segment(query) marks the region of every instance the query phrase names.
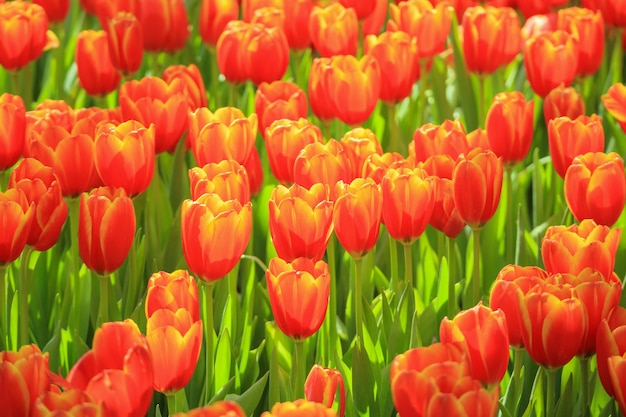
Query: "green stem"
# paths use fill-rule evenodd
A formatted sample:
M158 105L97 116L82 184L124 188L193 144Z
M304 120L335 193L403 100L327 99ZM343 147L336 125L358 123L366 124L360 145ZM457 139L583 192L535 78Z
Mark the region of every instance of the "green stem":
M64 88L64 83L66 74L65 61L65 45L66 43L64 22L54 25L54 30L59 40L59 46L54 50L55 72L55 86L57 97L57 99L65 99Z
M22 77L21 82L20 92L25 106L26 111L31 110L33 99L33 92L34 82L33 69L36 62L31 62L24 67L21 71L22 72L21 77Z
M514 365L512 377L513 381L513 385L515 396L515 401L516 407L520 403L520 399L522 394L522 388L523 388L521 375L523 362L523 355L524 349L519 347L514 347Z
M209 104L214 108L218 108L222 106L221 99L219 93L218 83L220 74L217 61L217 56L215 47L211 46L208 46L209 57L208 59L210 63L210 87L211 97L209 97Z
M414 285L413 280L413 268L412 249L411 251L412 245L410 244L403 244L404 253L405 269L405 284L412 286Z
M292 384L293 396L292 401L304 398L304 385L306 376L306 363L305 340L294 340L294 347L292 359L291 386Z
M555 417L555 395L556 375L556 371L545 367L546 375L547 394L546 397L546 417Z
M173 414L177 412L176 402L176 398L175 393L170 393L166 395L167 400L167 404L168 416L173 416Z
M21 95L20 82L20 71L10 71L11 87L13 95Z
M21 255L20 264L20 276L19 299L19 331L18 335L19 346L23 346L29 344L29 310L28 306L29 284L29 277L28 268L30 257L33 251L32 247L27 246Z
M185 145L185 134L179 140L175 149L172 170L172 176L170 184L170 202L174 213L182 203L185 183L187 176L187 167L185 163L185 156L186 152Z
M110 274L106 274L101 276L99 274L98 277L100 288L99 310L98 313L98 327L104 323L108 321L109 313L108 315L109 295Z
M514 222L514 205L512 179L513 174L512 167L508 166L506 168L505 182L507 198L507 212L506 233L505 252L506 256L505 261L509 263L513 262L514 252L515 233Z
M238 334L238 320L239 312L238 314L239 305L238 282L238 268L235 267L229 272L227 277L228 283L229 294L229 298L231 305L231 320L232 318L231 327L231 333L232 337L236 338Z
M396 107L395 103L385 103L385 108L386 106L388 114L387 118L387 122L389 125L389 133L390 137L389 144L389 151L403 153L404 150L400 138L399 132L398 123L396 119Z
M390 285L390 290L394 291L394 292L398 290L399 281L398 262L397 246L398 242L389 234L389 243L390 265L390 272L391 276Z
M327 318L329 327L329 361L331 364L335 361L331 352L335 351L337 344L337 285L336 266L335 243L336 239L333 233L330 239L327 247L328 263L330 274L330 290L328 312Z
M247 254L243 254L240 259L245 259L250 260L257 264L263 271L264 272L268 269L267 265L265 265L261 259L254 255Z
M239 107L239 93L238 88L239 90L239 85L235 83L229 83L231 88L230 89L230 94L229 101L228 105L234 107Z
M474 260L472 281L473 283L472 302L474 305L477 304L481 297L481 288L480 265L481 256L480 249L480 229L473 229L472 233L473 235L473 246Z
M205 403L207 403L211 400L212 396L213 373L214 367L214 344L213 335L214 331L213 316L213 291L214 283L212 282L201 281L203 292L205 340L206 345L205 356L206 367L205 388Z
M355 322L357 341L362 347L364 342L363 333L363 322L362 301L361 303L362 295L362 259L355 259L355 273L354 292Z
M447 238L448 244L447 250L448 252L448 268L449 272L448 283L448 302L447 313L449 318L455 317L457 312L456 297L455 289L456 279L456 259L455 248L456 242L454 238Z
M579 358L581 369L581 413L582 417L586 417L589 415L590 395L590 374L589 359L590 358L586 357Z
M72 270L72 277L71 290L73 301L72 306L71 306L76 314L72 315L69 318L73 320L69 323L74 323L74 318L77 320L70 330L73 332L78 331L79 325L79 321L77 316L79 316L81 301L81 288L82 284L80 278L80 270L81 260L79 252L78 232L80 205L80 196L70 197L68 201L70 221L70 230Z
M0 191L4 192L5 191L8 189L8 185L7 170L4 170L0 171Z
M418 128L425 124L425 113L427 101L426 93L427 85L427 59L420 59L420 71L418 107L418 119L416 125Z
M7 305L8 305L6 285L6 266L0 266L0 350L6 350L8 346L7 329L8 331L7 318Z
M613 67L612 84L615 84L622 81L623 52L622 43L622 29L617 27L614 31L615 35L615 39L612 63Z

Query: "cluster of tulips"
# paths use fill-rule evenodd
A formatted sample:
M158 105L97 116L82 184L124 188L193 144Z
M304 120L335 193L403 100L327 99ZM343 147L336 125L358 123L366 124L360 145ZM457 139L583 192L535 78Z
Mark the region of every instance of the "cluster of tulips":
M626 310L622 306L621 229L626 193L623 153L626 128L626 85L622 84L626 30L626 3L622 0L583 0L579 8L563 0L430 1L426 0L132 0L0 0L0 281L0 403L5 416L353 416L420 416L615 415L626 410Z

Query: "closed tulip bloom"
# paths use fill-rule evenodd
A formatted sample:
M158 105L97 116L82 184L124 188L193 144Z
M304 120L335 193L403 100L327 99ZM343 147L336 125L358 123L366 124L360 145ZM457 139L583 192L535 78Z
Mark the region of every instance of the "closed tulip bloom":
M617 249L621 235L621 228L612 229L607 226L599 225L590 219L583 219L579 225L565 226L550 226L542 240L541 249L542 257L545 268L549 273L570 273L576 275L588 267L594 268L605 277L612 277Z
M385 174L389 168L414 168L414 164L403 157L401 154L393 152L388 152L381 155L375 153L368 156L365 160L362 169L361 178L371 178L378 184L380 184Z
M367 18L374 10L376 5L376 0L338 0L345 8L353 8L355 11L359 20L363 20Z
M343 417L345 409L346 396L342 374L337 369L329 368L325 368L315 364L311 369L306 379L304 388L306 400L322 404L331 409L336 396L337 390L339 388L339 417Z
M207 164L201 168L195 167L189 169L188 173L192 200L197 200L202 194L209 193L213 193L218 194L223 201L233 200L235 199L244 204L250 201L250 181L246 169L236 161L232 160L224 160L218 163L213 163Z
M148 127L152 122L155 127L155 153L159 154L167 151L173 152L178 142L187 128L188 122L189 103L185 93L183 80L175 79L169 83L160 78L148 75L140 80L134 80L124 83L119 89L119 99L123 120L135 120Z
M77 121L76 112L65 100L59 100L45 99L33 110L26 112L26 128L27 136L25 152L26 156L32 156L31 151L32 133L36 133L40 135L45 129L51 125L58 125L68 131L72 130Z
M626 355L621 356L613 356L608 358L609 375L610 375L612 383L615 389L615 398L618 403L622 413L626 413L626 389L623 387L626 383Z
M299 399L292 402L277 403L273 405L271 411L267 411L260 415L263 417L287 417L291 416L312 417L337 417L337 413L332 408L328 408L324 405L316 402L308 401L303 399Z
M32 158L24 158L11 173L9 180L9 187L22 190L29 205L33 203L33 219L26 243L38 251L44 251L52 247L58 240L63 226L67 217L68 208L63 198L61 187L56 176L51 168L45 166L37 160Z
M220 72L228 82L236 84L242 83L248 79L247 69L244 65L241 51L245 48L244 43L244 38L250 24L239 20L233 20L228 22L218 39L216 46L217 61Z
M534 100L527 101L521 92L500 92L495 96L486 117L486 130L490 148L502 161L506 165L514 165L524 160L529 152L533 138Z
M486 130L479 127L472 131L468 133L466 137L469 149L477 148L481 148L485 150L491 150L491 146L489 142Z
M497 276L490 293L490 299L489 304L492 309L499 309L503 311L506 318L506 322L508 333L508 337L510 345L516 348L521 348L524 344L522 336L522 325L523 315L522 310L518 302L518 298L525 296L528 291L535 286L542 283L547 278L547 273L538 267L531 266L525 267L509 264L501 269Z
M463 15L462 25L463 29L463 53L468 71L483 74L491 74L501 67L509 64L519 53L522 45L521 26L518 16L514 9L507 7L476 6L467 9Z
M313 0L291 0L284 2L283 7L285 18L284 29L289 45L291 49L301 50L309 48L311 44L311 38L308 29L303 29L308 27L311 12L313 8L314 4Z
M334 103L331 99L330 92L327 81L328 75L332 70L331 58L314 58L311 67L309 74L308 87L308 94L312 112L322 123L328 125L333 119L337 117L338 113Z
M173 414L173 417L246 417L246 415L242 408L236 402L228 400L221 401L217 401L209 405L193 409L187 412Z
M455 168L453 176L454 199L459 215L472 229L480 229L492 218L499 204L503 178L503 167L502 160L491 151L485 151L479 148L475 148L459 160ZM467 193L471 189L473 193Z
M431 58L445 50L445 44L451 27L452 19L452 12L446 3L440 3L434 6L427 0L409 0L398 4L390 4L390 13L391 19L387 25L387 29L393 31L403 31L417 39L417 50L420 59Z
M114 16L120 12L125 12L130 13L139 18L142 13L142 5L145 3L141 0L110 0L105 2L96 0L98 2L96 14L101 24L102 28L106 29L109 21L114 18Z
M100 124L97 129L95 143L95 164L99 175L105 185L124 189L128 196L133 197L145 191L152 181L155 163L154 134L155 129L152 124L147 128L137 121L130 120L117 125L110 123Z
M268 8L277 8L279 9L283 7L284 1L285 0L238 0L241 6L243 20L246 22L251 22L254 17L254 15L259 9Z
M23 100L20 96L4 93L0 97L0 171L4 171L13 166L24 153L26 132L26 113Z
M311 11L308 24L308 30L314 47L322 57L331 57L337 55L356 55L358 43L358 19L356 11L352 8L347 8L338 2L332 3L324 8L315 6Z
M383 26L385 21L387 17L387 12L389 3L385 0L376 0L375 2L376 4L374 9L370 15L366 19L362 21L362 28L364 36L373 35L378 35L383 30Z
M566 117L561 117L551 120L548 125L548 137L550 153L554 169L561 178L565 178L566 172L576 156L591 152L603 152L605 142L603 126L600 117L595 114L591 116L580 116L573 120Z
M555 9L566 4L568 2L565 0L530 0L526 1L518 1L517 5L524 18L528 19L534 16L541 15L548 15Z
M91 396L95 402L103 404L104 413L107 417L144 416L150 407L153 391L153 373L150 350L145 338L141 333L137 325L130 318L122 322L105 322L95 332L92 344L92 348L79 359L67 375L67 382L71 388L82 390Z
M250 180L250 191L251 199L258 195L262 188L264 183L264 167L260 157L257 147L253 148L250 156L246 162L244 166Z
M317 332L325 318L328 302L330 287L330 275L328 265L323 261L314 261L308 258L297 258L290 262L277 258L272 258L269 263L266 278L269 297L273 315L277 325L283 333L297 341L304 340Z
M578 65L577 74L584 76L588 76L594 74L599 68L603 58L604 50L605 35L604 20L600 12L578 7L568 7L558 11L556 28L566 31L576 37L578 41Z
M37 4L43 7L50 22L60 22L64 21L69 11L70 5L70 0L33 0L33 4Z
M509 340L505 314L499 309L494 311L481 303L470 309L461 311L451 320L444 318L440 326L441 343L452 343L468 354L471 366L471 376L489 386L498 385L506 373L509 361Z
M544 98L543 105L544 118L547 126L551 120L562 116L566 116L573 120L585 114L585 106L584 101L579 93L572 87L566 87L562 85L555 88Z
M142 25L144 50L152 52L157 52L164 51L170 53L178 51L184 48L190 33L189 23L185 3L183 0L144 0L142 3L141 12L138 17Z
M165 309L175 312L182 309L190 312L192 321L199 321L198 289L195 279L185 270L177 270L171 273L160 271L153 274L148 280L147 293L145 303L145 314L148 319L159 309Z
M415 162L423 162L433 155L443 154L448 155L455 160L462 154L469 152L465 129L459 120L446 120L440 125L428 123L416 129L413 138L415 157Z
M199 166L203 166L209 163L218 163L224 160L234 160L244 165L250 156L255 143L258 123L257 115L253 113L247 117L237 107L224 107L212 112L200 109L190 114L190 118L199 117L206 122L203 126L191 120L189 125L196 125L199 129L196 137L190 137L192 151Z
M599 10L602 14L606 23L611 26L626 27L626 9L624 8L625 4L623 0L597 0L593 1L593 5L585 6L586 1L583 1L583 6L595 10Z
M310 188L317 183L325 184L333 187L338 181L350 182L352 179L352 172L348 156L342 144L332 138L325 144L318 142L314 142L305 146L299 154L294 163L294 182L306 188ZM331 188L331 196L335 193Z
M183 90L188 100L190 111L194 111L199 108L208 106L207 94L203 78L198 67L194 64L190 64L188 65L172 65L165 69L162 77L167 83L171 83L175 79L181 79L183 82Z
M281 28L284 32L285 19L285 15L283 9L279 7L270 6L266 6L255 10L251 19L249 23L259 23L269 28Z
M374 132L369 129L361 128L359 127L346 132L340 141L345 150L351 165L353 178L358 178L362 176L363 166L366 160L370 155L375 154L382 155L382 148L379 141Z
M429 222L434 206L434 187L426 172L421 169L400 168L396 169L389 169L381 181L381 187L383 198L382 215L389 234L395 239L406 245L412 244L424 231Z
M184 200L181 211L181 236L184 255L190 270L205 281L212 281L219 280L231 271L240 259L249 241L252 228L252 215L250 202L243 204L236 200L223 201L217 194L204 194L194 201L190 200ZM230 237L225 239L225 235Z
M76 65L80 84L90 96L104 96L113 91L117 88L121 79L120 75L112 63L109 55L107 35L106 31L99 31L87 30L79 33L77 41L76 52Z
M264 82L268 83L279 80L283 77L287 69L289 62L289 48L287 39L282 28L274 27L268 27L262 24L250 23L246 29L240 47L240 57L242 68L247 79L251 80L255 85L259 85ZM266 59L269 56L273 56L271 60Z
M530 86L539 96L544 97L553 89L562 84L569 87L577 73L578 61L578 42L577 38L562 30L557 30L535 36L526 41L524 49L524 65Z
M255 111L259 120L259 130L264 138L266 129L275 121L281 119L297 120L308 117L308 105L306 93L294 83L285 81L278 80L271 83L263 83L258 86L255 97Z
M80 202L79 231L79 242L80 256L87 267L100 275L110 274L119 268L127 257L134 238L136 221L134 207L132 202L123 189L115 189L108 187L100 187L82 195Z
M620 306L618 306L612 310L608 316L601 321L597 330L596 344L596 348L598 371L598 375L603 387L609 396L616 398L615 390L610 375L608 363L608 359L613 356L622 356L626 351L626 309Z
M273 190L269 200L269 229L272 241L279 257L289 262L296 258L305 257L316 261L322 259L333 230L332 218L333 214L333 203L328 199L329 191L328 186L318 183L308 189L297 184L287 187L279 185Z
M42 54L48 43L47 33L49 20L44 9L39 5L24 1L11 1L0 4L0 65L8 71L18 71L29 63L38 59Z
M123 75L128 78L133 74L138 71L142 63L144 50L143 47L143 30L140 22L134 14L127 12L118 12L113 18L109 20L106 27L109 55L111 63L115 69Z
M613 116L619 124L623 131L626 132L626 86L622 83L616 83L609 88L606 94L602 95L601 99L603 104L611 116Z
M420 76L420 68L417 53L417 41L405 32L398 31L394 32L385 32L378 36L369 34L364 41L364 53L371 55L378 61L381 73L381 79L380 100L389 103L395 103L403 100L411 94L413 86Z
M335 192L336 198L333 211L333 223L335 232L342 247L355 259L361 259L374 247L378 239L382 214L382 206L383 202L380 186L371 179L356 178L349 185L342 182L337 183Z
M429 224L449 237L454 238L458 236L465 227L465 223L459 214L455 206L452 179L454 169L456 164L455 159L446 154L438 154L430 157L423 163L422 167L432 178L434 185L435 192L434 197L435 201L431 218Z
M626 178L624 172L624 164L622 159L617 153L613 152L607 154L602 152L582 154L575 158L567 170L565 178L565 195L568 206L575 218L579 221L587 218L592 219L599 224L611 226L617 221L623 210L626 197Z
M296 121L286 120L283 119L275 121L269 126L264 135L266 149L269 161L270 168L276 179L284 185L291 185L294 181L294 163L300 152L307 145L314 142L323 143L322 134L320 128L304 118L301 118Z
M200 11L198 28L202 41L206 44L215 47L220 36L229 22L238 19L239 13L239 5L237 1L231 0L202 0Z
M75 389L68 389L61 392L52 391L45 391L36 399L31 410L30 417L50 417L58 414L62 416L73 417L105 417L102 403L96 403L89 394L84 391Z

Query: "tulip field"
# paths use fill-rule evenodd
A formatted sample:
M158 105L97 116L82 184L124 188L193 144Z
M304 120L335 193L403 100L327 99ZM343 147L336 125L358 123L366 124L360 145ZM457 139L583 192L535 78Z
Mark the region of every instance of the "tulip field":
M626 186L625 0L0 0L0 417L322 417L541 417L626 415L626 241L622 240Z

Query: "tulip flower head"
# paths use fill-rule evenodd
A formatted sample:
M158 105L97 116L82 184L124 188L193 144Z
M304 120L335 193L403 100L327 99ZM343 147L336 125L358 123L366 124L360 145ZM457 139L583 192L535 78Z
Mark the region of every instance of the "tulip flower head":
M602 102L607 110L617 121L624 132L626 132L626 86L622 83L616 83L611 86L607 92L601 98Z
M544 99L543 108L546 125L548 125L551 120L562 116L566 116L572 120L573 120L585 114L585 107L583 99L577 91L572 87L566 87L562 85L553 89Z
M346 396L342 374L336 369L322 367L316 364L312 368L305 382L305 396L307 400L322 404L331 409L336 396L337 390L339 388L339 417L343 417L345 409Z
M19 95L5 93L0 96L0 158L0 171L4 171L13 166L24 153L26 134L26 112L23 100Z
M29 235L31 226L35 212L34 204L29 202L25 193L20 189L16 188L12 188L4 192L0 192L0 222L3 226L3 230L0 239L0 267L4 267L18 258L26 245Z

